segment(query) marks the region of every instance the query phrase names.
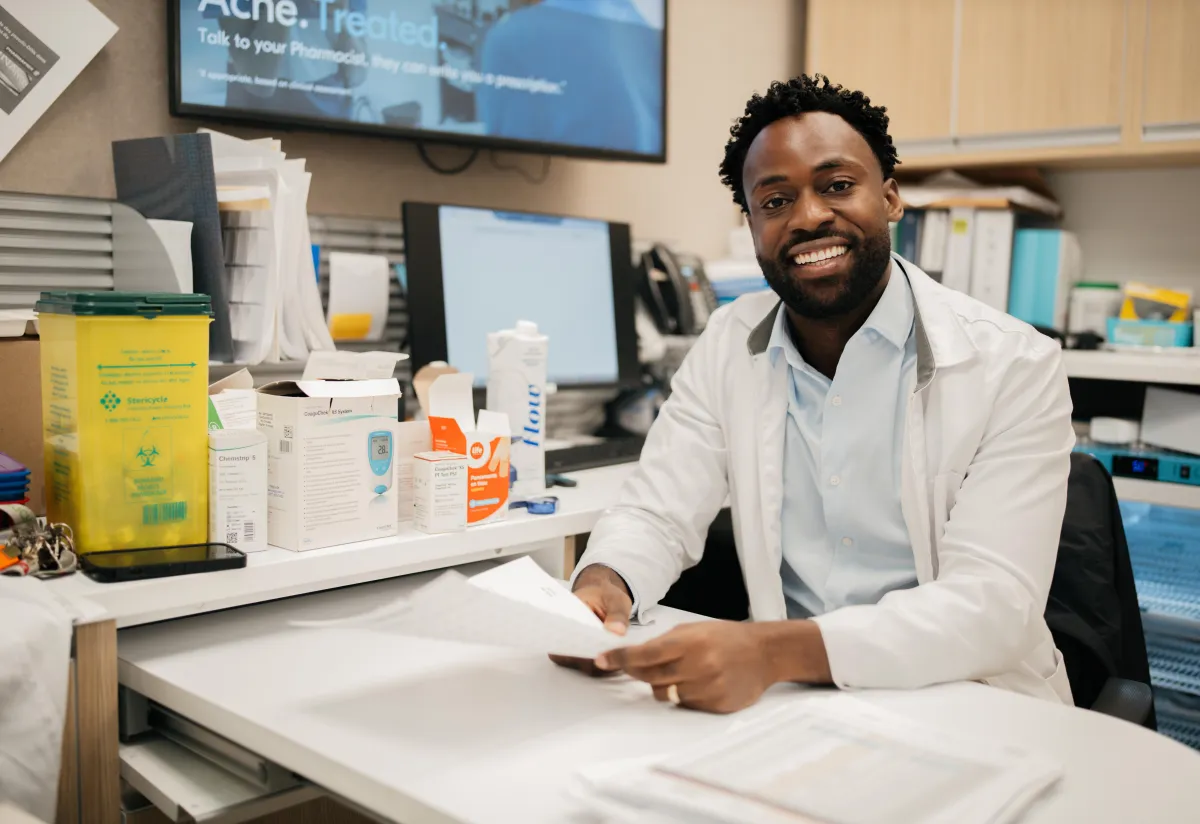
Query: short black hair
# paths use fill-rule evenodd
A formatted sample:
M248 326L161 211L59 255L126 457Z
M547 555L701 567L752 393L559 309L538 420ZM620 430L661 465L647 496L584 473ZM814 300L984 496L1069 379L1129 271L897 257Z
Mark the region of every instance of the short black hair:
M747 104L744 115L733 124L720 167L721 182L732 190L734 202L744 211L748 210L743 188L743 166L751 144L762 130L778 120L814 111L826 112L839 116L863 136L878 161L885 180L891 177L900 161L888 131L889 119L884 106L874 106L863 92L844 88L820 74L802 75L784 82L776 81L769 86L765 95L754 94Z

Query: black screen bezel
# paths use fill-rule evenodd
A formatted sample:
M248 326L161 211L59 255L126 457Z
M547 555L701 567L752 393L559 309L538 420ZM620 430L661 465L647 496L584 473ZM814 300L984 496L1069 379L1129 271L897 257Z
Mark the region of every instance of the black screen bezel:
M485 207L443 203L404 202L402 206L408 291L410 355L414 372L433 361L448 361L441 250L439 210L442 206L491 210ZM629 224L608 222L618 366L616 382L558 382L558 387L566 389L611 388L635 388L641 384L641 372L638 359L635 314L636 272L632 258L632 240ZM528 214L545 214L518 210L504 210ZM497 330L480 330L481 343L485 332Z
M169 109L172 116L236 123L266 128L279 128L396 138L427 143L591 159L665 164L667 160L668 126L668 92L669 2L664 2L663 14L662 83L662 106L659 125L662 139L659 153L653 155L546 142L528 141L497 137L355 123L334 119L296 117L279 117L263 113L183 103L182 98L180 60L180 0L167 0L168 14L168 63L170 98Z

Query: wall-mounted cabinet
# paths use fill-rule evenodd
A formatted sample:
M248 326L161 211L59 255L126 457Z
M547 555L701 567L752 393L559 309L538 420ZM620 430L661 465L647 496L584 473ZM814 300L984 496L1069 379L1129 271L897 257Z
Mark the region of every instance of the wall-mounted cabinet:
M1200 161L1200 11L1200 0L809 0L806 66L889 107L893 133L905 170L1010 163L1064 165Z
M864 90L876 102L887 106L891 120L890 131L895 141L943 141L947 146L951 135L951 109L955 0L909 0L905 2L880 2L876 0L809 0L806 53L809 71L818 71L849 88Z
M1200 0L1146 0L1144 53L1145 57L1141 120L1143 140L1200 139L1200 45L1196 42L1200 33Z

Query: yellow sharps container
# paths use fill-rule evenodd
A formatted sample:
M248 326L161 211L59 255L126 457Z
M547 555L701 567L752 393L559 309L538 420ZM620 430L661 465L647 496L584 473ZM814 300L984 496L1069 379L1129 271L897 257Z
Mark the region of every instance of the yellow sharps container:
M208 467L207 429L208 328L212 311L207 295L115 292L43 292L37 305L41 340L42 397L47 507L50 520L71 525L77 549L83 553L203 542L207 540Z

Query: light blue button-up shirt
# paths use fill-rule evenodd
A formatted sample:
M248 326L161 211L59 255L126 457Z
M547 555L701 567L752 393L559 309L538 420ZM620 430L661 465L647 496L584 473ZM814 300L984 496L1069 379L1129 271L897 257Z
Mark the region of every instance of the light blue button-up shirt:
M781 534L783 586L790 618L811 617L848 605L877 603L889 591L916 586L915 564L900 502L901 466L907 399L914 387L916 370L915 313L911 289L903 272L892 263L891 277L873 312L845 346L832 381L804 361L791 338L786 313L781 307L768 348L773 357L784 356L790 368L790 390L785 445Z

